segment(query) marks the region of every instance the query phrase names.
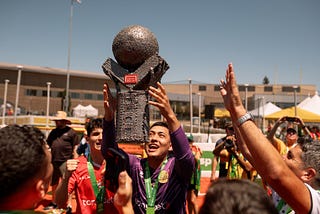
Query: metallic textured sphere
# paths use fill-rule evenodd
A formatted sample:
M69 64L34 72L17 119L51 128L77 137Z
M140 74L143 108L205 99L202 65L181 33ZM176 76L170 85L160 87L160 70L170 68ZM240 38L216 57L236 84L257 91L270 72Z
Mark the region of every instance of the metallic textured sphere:
M113 41L112 48L113 53L115 58L119 65L128 70L132 71L136 69L141 65L142 65L144 61L153 55L159 52L159 48L157 40L154 34L148 29L144 27L137 25L131 25L121 30L116 36Z

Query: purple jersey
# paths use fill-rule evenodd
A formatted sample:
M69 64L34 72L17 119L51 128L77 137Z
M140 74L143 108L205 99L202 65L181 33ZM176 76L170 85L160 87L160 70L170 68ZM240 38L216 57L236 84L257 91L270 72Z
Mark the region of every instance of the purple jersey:
M194 158L189 146L189 144L183 129L181 128L170 134L172 145L174 155L168 157L168 161L161 172L155 204L155 211L157 214L164 213L170 213L181 214L186 213L185 206L186 208L186 195L188 186L194 167ZM129 155L129 166L126 170L132 179L133 191L132 201L134 208L134 212L137 214L141 213L146 213L147 203L144 176L144 169L147 158L141 159L134 155ZM102 152L105 157L107 147L119 148L118 147L114 140L115 138L115 132L114 121L110 122L104 121ZM154 183L157 179L160 172L160 166L155 171L151 171L151 183Z

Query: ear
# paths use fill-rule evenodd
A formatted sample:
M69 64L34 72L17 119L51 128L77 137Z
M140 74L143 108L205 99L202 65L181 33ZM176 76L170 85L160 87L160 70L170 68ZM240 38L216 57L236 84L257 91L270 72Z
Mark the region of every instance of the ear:
M37 181L36 185L36 189L39 196L40 197L43 199L44 198L46 194L46 190L45 185L42 179L41 179Z
M309 167L303 170L303 174L301 178L304 182L310 184L315 176L316 176L316 170L313 168Z

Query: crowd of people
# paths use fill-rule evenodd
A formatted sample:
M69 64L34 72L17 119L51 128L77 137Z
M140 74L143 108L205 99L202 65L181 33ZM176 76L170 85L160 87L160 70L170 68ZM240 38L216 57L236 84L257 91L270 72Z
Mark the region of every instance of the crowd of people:
M300 117L284 117L278 119L266 137L254 122L254 118L244 109L237 85L233 65L229 64L226 71L225 80L220 81L220 91L225 107L230 113L231 121L225 125L226 136L218 140L213 151L211 183L200 208L196 201L200 187L201 170L200 166L201 150L195 146L192 135L188 137L171 106L164 86L158 82L156 87L150 86L148 92L151 99L147 103L158 108L164 119L150 125L148 142L144 142L145 158L124 152L116 142L116 125L115 116L117 112L116 99L111 93L108 84L103 85L104 105L104 118L90 118L86 124L86 131L81 140L72 128L65 112L59 111L54 119L56 125L47 138L38 128L30 126L9 125L0 129L0 213L32 211L44 199L50 185L52 189L52 202L44 209L56 209L66 213L71 213L72 209L71 201L74 196L76 203L75 213L158 213L204 214L223 213L320 213L320 147L318 129L309 130ZM117 174L115 162L111 160L110 150L122 158L123 169ZM276 133L280 126L285 126L286 132L283 140L277 138ZM264 186L254 182L257 175L261 176ZM114 175L117 182L108 179Z

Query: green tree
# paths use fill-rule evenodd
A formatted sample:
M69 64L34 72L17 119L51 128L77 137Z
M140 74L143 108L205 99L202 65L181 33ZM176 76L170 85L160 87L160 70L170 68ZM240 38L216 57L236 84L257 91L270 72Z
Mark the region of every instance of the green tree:
M262 83L265 85L268 85L270 82L267 76L266 75L263 79Z

